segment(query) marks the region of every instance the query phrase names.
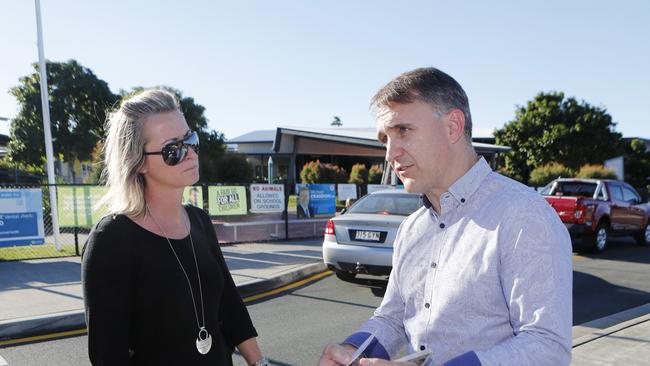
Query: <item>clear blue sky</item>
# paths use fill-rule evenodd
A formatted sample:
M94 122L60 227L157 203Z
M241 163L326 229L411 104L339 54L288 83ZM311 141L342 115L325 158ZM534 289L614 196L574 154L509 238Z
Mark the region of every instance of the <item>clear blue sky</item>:
M471 1L455 2L421 1L169 1L101 1L41 0L46 58L57 61L75 59L108 83L114 92L136 86L170 85L205 106L210 127L232 138L250 131L285 126L328 127L334 116L340 116L345 128L375 126L367 104L376 90L401 72L421 66L436 66L456 78L468 93L475 126L481 129L499 128L512 119L517 105L522 105L540 91L560 91L608 110L623 135L650 138L650 1ZM19 107L7 90L18 83L19 77L31 72L31 64L37 60L35 13L33 0L5 0L0 3L1 46L0 69L0 117L14 117ZM0 122L0 132L8 133L7 122Z

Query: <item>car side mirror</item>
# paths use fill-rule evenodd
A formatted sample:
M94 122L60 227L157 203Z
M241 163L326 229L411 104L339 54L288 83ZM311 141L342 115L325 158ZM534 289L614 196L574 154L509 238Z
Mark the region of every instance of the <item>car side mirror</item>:
M347 208L343 208L340 212L340 214L344 214L347 210Z

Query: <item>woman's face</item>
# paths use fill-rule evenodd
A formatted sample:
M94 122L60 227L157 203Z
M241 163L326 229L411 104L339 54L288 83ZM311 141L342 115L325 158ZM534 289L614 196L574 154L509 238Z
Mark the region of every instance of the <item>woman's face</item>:
M176 165L170 166L163 161L163 156L159 154L155 155L145 155L145 160L143 166L140 171L144 175L146 183L146 189L157 189L158 187L181 188L195 183L199 180L198 155L192 148L188 148L187 156ZM145 140L144 152L159 152L168 143L182 140L188 132L189 128L182 114L176 111L151 115L143 120L143 132Z

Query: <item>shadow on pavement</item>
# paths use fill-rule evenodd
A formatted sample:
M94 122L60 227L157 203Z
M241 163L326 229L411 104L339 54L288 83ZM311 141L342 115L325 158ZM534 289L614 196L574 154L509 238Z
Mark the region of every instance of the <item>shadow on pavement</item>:
M377 278L359 277L355 277L354 279L344 281L364 287L369 288L374 296L379 297L384 297L386 289L388 283L388 279Z
M620 261L650 264L650 247L639 246L634 239L630 237L614 237L609 240L606 250L600 254L596 254L591 251L589 244L580 239L574 239L573 244L574 250L581 256L593 259L599 259Z
M573 325L578 325L593 320L608 316L628 309L643 305L650 302L650 293L643 291L626 287L615 285L596 276L576 271L573 271Z
M7 262L0 262L0 291L27 288L32 288L39 285L52 285L79 282L81 278L80 267L80 263L74 260L67 260L57 259L55 260L21 261Z

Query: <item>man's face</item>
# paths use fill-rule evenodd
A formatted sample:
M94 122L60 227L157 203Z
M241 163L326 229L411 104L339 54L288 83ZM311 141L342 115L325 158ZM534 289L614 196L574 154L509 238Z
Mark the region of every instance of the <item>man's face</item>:
M449 161L451 144L449 139L447 116L439 116L438 112L430 104L419 101L407 104L398 104L394 103L379 109L377 116L377 137L386 147L386 159L403 182L406 190L412 193L427 193L442 188L443 177L448 167Z
M310 194L308 190L301 190L299 194L299 203L304 206L305 205L309 204Z

